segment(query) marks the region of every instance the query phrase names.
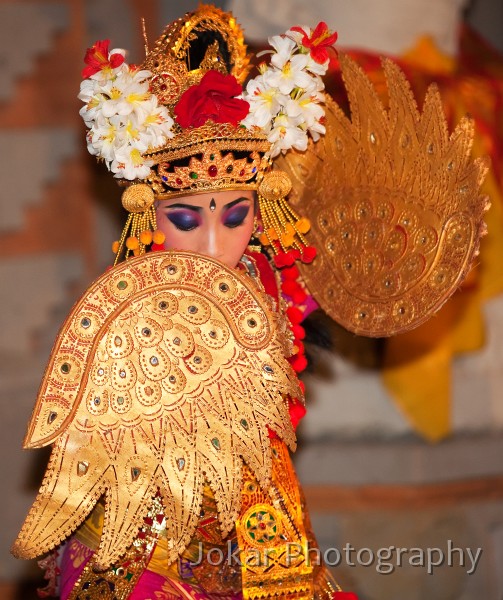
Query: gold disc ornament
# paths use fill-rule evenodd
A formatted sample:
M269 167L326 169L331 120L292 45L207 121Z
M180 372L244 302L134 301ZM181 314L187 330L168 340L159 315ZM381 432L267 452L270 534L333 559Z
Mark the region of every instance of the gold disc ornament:
M155 198L152 188L146 184L135 184L127 187L123 193L121 199L123 207L130 213L144 213L153 205Z

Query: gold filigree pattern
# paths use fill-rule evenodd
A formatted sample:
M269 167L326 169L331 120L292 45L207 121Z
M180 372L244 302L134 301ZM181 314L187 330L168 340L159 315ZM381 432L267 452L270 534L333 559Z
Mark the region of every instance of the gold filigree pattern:
M151 502L151 506L145 517L140 529L138 536L127 550L121 561L104 572L97 572L92 558L85 566L69 597L69 600L91 600L99 598L101 600L127 600L145 569L150 559L156 543L165 526L165 520L161 498L157 495ZM85 546L78 544L81 551Z
M292 352L282 317L272 310L271 301L251 278L212 259L184 252L161 252L130 260L99 278L74 308L56 342L25 441L25 448L55 444L42 487L12 550L17 556L29 558L50 550L79 526L102 495L106 496L105 526L94 564L104 568L117 561L131 544L145 515L146 501L160 490L166 518L170 562L183 552L197 525L203 482L208 479L215 497L223 536L232 529L240 509L241 470L244 459L264 488L269 486L271 470L268 429L274 430L292 449L296 443L284 396L303 398L296 378L285 357Z
M256 129L250 131L244 128L235 128L229 123L215 123L208 121L205 125L182 132L170 140L169 146L145 154L156 163L147 180L154 191L157 199L169 198L184 194L226 189L257 189L257 176L266 169L268 162L264 155L270 149L270 144L262 133ZM191 165L181 165L176 162L187 158ZM246 158L235 158L236 153L246 154ZM214 166L218 170L213 174Z
M143 154L154 163L146 180L159 199L210 190L235 189L256 189L258 176L269 164L262 156L271 149L265 133L257 127L250 130L227 123L214 123L210 120L200 127L182 129L175 120L174 135L163 146L150 148ZM200 5L196 11L188 13L168 26L147 55L142 67L152 72L150 87L160 103L167 107L171 115L182 94L190 87L199 83L209 69L232 75L242 85L249 70L250 57L247 53L242 30L230 13L226 13L211 5ZM213 43L203 43L206 52L199 64L192 64L203 36L206 40L208 35L216 37ZM184 164L172 164L180 160Z
M273 459L272 484L268 491L263 489L251 471L246 466L243 475L242 512L236 524L236 530L240 550L243 596L244 600L255 600L273 598L285 598L301 600L310 600L314 597L313 576L313 567L310 561L309 546L305 528L299 486L287 449L283 443L273 439L271 443Z
M230 72L242 85L249 71L250 57L247 53L242 29L237 23L231 13L227 13L212 5L201 5L198 10L183 16L168 25L147 55L143 66L154 73L154 92L158 97L165 98L165 103L173 105L186 88L199 82L206 70L212 69L227 72L224 56L217 44L213 44L208 47L200 65L191 65L190 50L193 43L201 33L212 31L218 34L225 45L231 65Z
M312 265L301 267L306 283L320 305L334 320L355 333L370 336L386 336L405 331L419 325L437 311L456 289L470 268L484 230L483 215L488 206L487 199L480 196L479 189L488 167L483 159L471 160L470 153L474 133L472 120L463 118L449 137L438 89L431 85L420 114L404 74L389 60L383 61L389 92L389 111L384 108L367 76L351 59L341 54L340 62L351 109L350 120L330 97L326 99L326 135L304 153L292 152L276 160L276 166L288 173L294 184L290 201L310 217L312 227L309 242L318 248L318 256Z
M160 163L157 167L157 174L162 182L163 186L172 190L167 197L176 197L176 189L183 195L207 191L231 189L256 189L255 179L262 163L262 158L258 152L250 152L248 156L237 160L232 153L222 153L209 143L199 157L191 157L187 166L172 165L168 162ZM163 193L157 194L157 199L163 199Z

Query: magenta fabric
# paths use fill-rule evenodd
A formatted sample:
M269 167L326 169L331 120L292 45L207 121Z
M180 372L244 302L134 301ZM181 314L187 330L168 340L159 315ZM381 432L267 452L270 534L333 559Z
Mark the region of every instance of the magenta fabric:
M186 599L197 600L242 600L242 593L227 595L208 594L197 587L179 580L172 580L146 569L139 579L128 600L182 600ZM63 552L60 568L60 600L67 600L80 575L94 552L75 539L71 539L66 545Z
M74 586L94 552L73 538L65 545L60 567L60 600L67 600ZM78 557L78 561L75 561L76 557ZM74 565L78 562L78 566Z

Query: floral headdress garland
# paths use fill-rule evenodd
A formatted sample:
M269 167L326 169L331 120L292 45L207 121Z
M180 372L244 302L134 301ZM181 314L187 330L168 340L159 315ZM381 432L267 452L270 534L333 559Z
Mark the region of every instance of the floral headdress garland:
M124 49L109 50L109 40L98 42L87 51L79 97L85 104L80 113L88 127L87 146L90 153L102 159L117 179L132 181L145 180L151 175L154 161L148 154L153 150L167 146L180 127L184 130L205 126L198 120L183 121L188 106L196 106L199 96L212 97L225 82L225 93L229 95L229 107L219 99L215 107L221 106L222 115L212 110L207 116L208 120L219 123L224 119L239 127L261 130L271 145L268 154L268 172L262 173L257 178L263 232L260 238L261 243L272 248L276 267L291 266L296 259L311 263L316 253L303 236L310 228L309 220L298 215L285 201L292 185L285 173L271 170L273 158L292 149L306 150L309 136L316 142L324 132L324 84L322 78L329 66L328 52L338 35L330 32L325 23L321 23L313 30L307 27L293 27L283 35L271 37L270 63L259 66L259 75L250 81L243 92L233 76L209 70L199 83L188 88L179 98L172 115L151 90L152 72L126 63ZM145 184L128 187L123 195L123 204L131 213L121 239L113 245L118 259L125 244L126 255L143 253L150 242L163 244L163 234L156 229L153 191ZM230 86L227 79L232 79L236 86ZM214 94L208 88L214 85Z
M90 153L104 159L108 169L118 178L123 178L128 180L143 179L148 176L153 162L142 155L150 148L161 146L174 136L172 129L174 122L166 107L158 104L157 97L150 92L148 85L153 73L125 63L125 50L121 49L108 50L109 40L98 42L88 50L84 59L87 65L82 72L84 79L81 84L78 98L86 104L79 112L89 130L87 134L87 146Z
M143 179L149 175L153 161L143 155L150 148L164 145L175 134L171 131L174 123L166 107L158 104L158 99L149 89L152 72L125 63L125 49L109 49L110 40L98 41L86 52L85 61L87 65L82 72L83 77L78 98L86 103L79 113L89 130L87 134L87 148L90 153L102 159L115 178L128 180ZM133 193L123 199L123 204L130 212L121 240L113 243L113 250L118 258L124 245L135 255L140 254L152 242L160 244L164 243L164 234L157 229L152 194L148 206L134 202L134 188L130 188Z
M271 146L270 155L271 159L292 149L304 152L307 148L309 134L315 142L325 133L324 120L324 83L322 78L326 73L329 66L329 53L338 36L330 31L325 22L320 22L313 31L308 27L293 27L283 35L268 38L273 50L266 50L261 54L271 54L269 64L262 63L259 67L260 75L249 81L242 96L250 105L249 115L241 122L248 128L260 127L266 134ZM309 247L304 235L311 228L308 218L301 218L285 201L292 186L286 174L272 171L259 187L259 199L264 230L260 238L261 243L272 248L275 254L274 259L277 268L291 265L299 258L308 264L316 255L315 247Z
M271 54L269 64L262 63L259 67L260 74L248 82L242 97L250 103L250 113L241 123L249 128L257 125L266 133L272 145L270 154L272 158L293 148L300 151L306 150L308 142L308 133L316 141L325 133L323 104L324 100L323 91L325 87L322 77L326 74L329 64L328 52L337 39L337 34L330 31L325 23L321 22L313 31L307 27L293 27L283 35L273 36L268 41L274 50L266 50L258 55Z

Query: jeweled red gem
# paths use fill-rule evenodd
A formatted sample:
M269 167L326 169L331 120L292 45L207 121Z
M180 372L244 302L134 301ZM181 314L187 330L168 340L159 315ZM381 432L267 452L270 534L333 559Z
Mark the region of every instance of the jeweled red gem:
M176 184L177 185L181 186L183 183L182 179L180 178L178 178L175 180Z
M244 176L245 172L245 170L243 169L239 172L239 176Z
M208 175L209 173L210 177L214 177L217 175L218 171L217 167L215 165L211 165L208 169Z

